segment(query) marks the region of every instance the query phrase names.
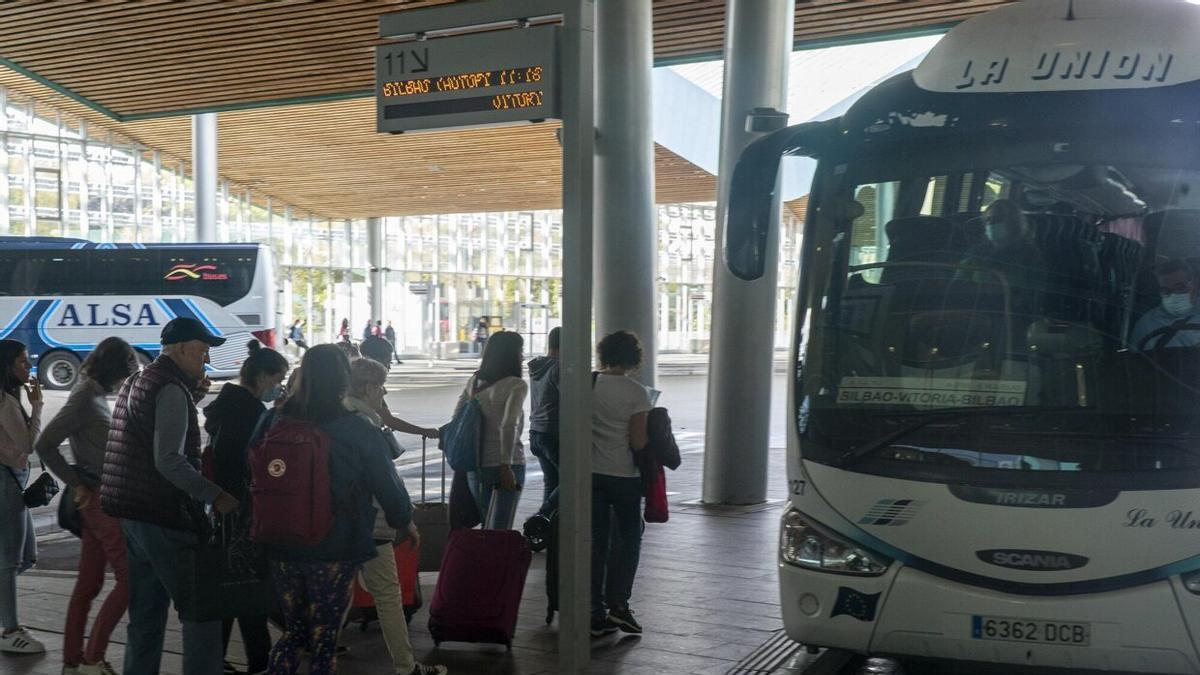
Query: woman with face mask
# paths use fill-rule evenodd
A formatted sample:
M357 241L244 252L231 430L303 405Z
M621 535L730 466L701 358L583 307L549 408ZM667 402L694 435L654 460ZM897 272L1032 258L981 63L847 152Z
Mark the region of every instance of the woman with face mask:
M247 462L248 444L261 416L266 410L266 404L272 404L283 395L285 390L282 384L290 365L281 354L252 340L248 344L249 353L241 368L237 383L225 384L215 400L205 407L205 430L208 435L212 458L213 481L239 501L244 507L236 517L235 532L248 527L250 498L249 492L250 474ZM237 617L248 660L248 674L265 673L272 642L267 627L267 616ZM222 626L226 649L234 620L225 620ZM226 672L233 672L227 663Z

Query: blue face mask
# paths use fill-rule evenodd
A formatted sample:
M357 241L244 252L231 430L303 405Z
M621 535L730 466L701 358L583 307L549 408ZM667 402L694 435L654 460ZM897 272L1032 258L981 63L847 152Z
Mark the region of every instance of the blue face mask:
M278 400L286 394L286 389L283 384L279 384L268 390L261 396L261 401L269 403Z

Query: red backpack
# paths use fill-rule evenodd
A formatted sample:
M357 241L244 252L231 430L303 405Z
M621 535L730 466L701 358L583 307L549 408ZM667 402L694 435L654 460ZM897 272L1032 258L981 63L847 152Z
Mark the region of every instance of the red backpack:
M321 543L329 533L333 520L330 471L329 436L314 423L281 416L270 428L261 442L250 450L252 514L251 537L255 543L287 546L310 547Z

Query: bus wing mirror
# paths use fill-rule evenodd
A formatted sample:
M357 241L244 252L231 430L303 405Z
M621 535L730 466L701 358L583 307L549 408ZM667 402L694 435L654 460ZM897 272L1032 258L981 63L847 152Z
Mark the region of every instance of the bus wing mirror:
M744 149L734 168L724 219L724 260L729 271L740 280L752 281L761 278L765 272L766 250L770 228L774 226L772 215L782 156L797 154L813 156L812 145L824 128L825 124L805 124L783 129L756 140Z

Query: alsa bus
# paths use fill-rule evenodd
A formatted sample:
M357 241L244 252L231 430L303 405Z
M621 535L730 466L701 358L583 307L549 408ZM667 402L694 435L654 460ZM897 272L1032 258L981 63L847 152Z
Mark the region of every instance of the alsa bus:
M121 337L134 346L145 363L158 355L161 326L176 316L199 318L212 332L229 339L210 353L212 377L236 376L251 338L271 347L275 344L276 300L273 258L269 247L257 244L100 244L73 239L0 237L0 338L13 338L26 344L43 384L50 389L69 389L77 379L81 362L100 341L109 336Z
M726 265L743 280L762 276L781 157L801 154L818 160L805 223L790 389L787 456L790 497L782 521L778 563L783 618L790 637L803 643L863 652L1097 670L1200 673L1200 88L1200 7L1178 0L1048 0L1010 4L952 28L917 68L875 86L838 120L790 127L758 140L739 158L726 217Z

